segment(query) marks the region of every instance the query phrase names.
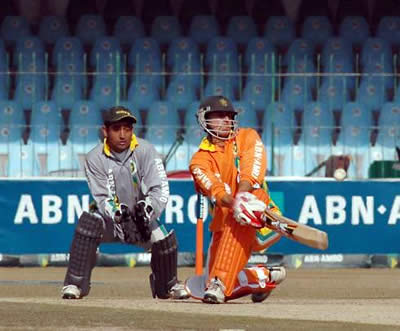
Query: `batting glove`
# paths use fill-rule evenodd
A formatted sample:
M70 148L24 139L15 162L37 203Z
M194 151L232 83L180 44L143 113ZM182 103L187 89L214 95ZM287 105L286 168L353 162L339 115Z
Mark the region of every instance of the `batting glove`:
M258 199L252 194L248 192L241 192L236 195L233 207L233 215L236 221L243 225L248 225L257 228L261 228L264 226L265 220L264 212L267 208L266 204L262 201Z

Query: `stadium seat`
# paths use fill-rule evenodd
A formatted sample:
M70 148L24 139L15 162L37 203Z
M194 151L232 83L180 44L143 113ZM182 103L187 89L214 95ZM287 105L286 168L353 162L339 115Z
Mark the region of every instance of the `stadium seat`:
M119 39L121 45L125 46L132 45L136 39L145 37L145 31L144 26L142 22L138 17L132 16L119 16L114 26L113 36Z
M4 41L0 39L0 99L4 99L7 94L10 83L9 70L9 60L7 52L4 43Z
M26 128L26 123L22 109L18 102L12 101L0 101L0 176L14 176L19 177L27 175L32 175L33 168L31 160L31 156L32 154L29 148L23 147L24 145L22 138L23 132Z
M188 84L184 78L180 80L176 79L171 82L167 88L166 95L166 100L170 102L177 109L186 109L193 101L197 99L196 94L195 86L192 84Z
M101 37L106 35L106 27L103 16L98 15L82 15L79 19L76 26L75 31L75 36L79 38L85 46L93 46L93 45L97 38Z
M166 45L173 41L176 38L180 37L182 33L180 24L177 17L173 16L157 16L153 21L151 27L151 37L157 40L160 45Z
M214 16L202 15L195 15L192 19L189 29L188 36L195 40L199 45L205 45L212 37L220 35L220 29L217 21Z
M54 87L52 91L51 99L62 109L66 109L71 110L76 100L83 99L83 86L77 81L76 81L72 75L60 75L56 81Z
M283 59L283 64L287 66L290 65L295 65L299 61L308 61L312 62L314 59L315 46L311 41L304 39L296 39L291 43L289 48Z
M153 87L152 84L144 80L141 82L135 81L131 83L128 92L128 100L133 103L134 107L139 110L144 109L148 110L153 102L161 100L160 99L159 89Z
M7 45L15 45L16 41L22 37L26 37L31 35L29 24L26 18L22 16L6 16L3 21L1 25L1 38L5 41Z
M286 176L299 175L303 176L305 174L304 165L304 151L297 146L293 145L294 132L296 128L294 112L292 108L281 102L274 102L269 105L265 114L264 114L262 139L267 149L267 156L270 161L268 165L268 172L275 176Z
M388 102L383 105L380 113L379 122L379 131L375 147L379 151L381 160L396 160L397 158L396 147L400 147L400 104L395 102Z
M247 83L244 89L242 99L250 104L256 111L260 111L264 112L267 107L270 103L274 101L274 97L275 93L272 85L265 82L260 82L256 80L252 80Z
M173 81L177 77L187 76L187 83L193 85L197 88L199 88L201 84L201 80L200 71L201 73L200 55L197 43L191 38L181 37L183 38L178 38L172 41L168 49L167 58L167 64L172 74L173 74L172 79Z
M382 84L382 80L378 77L366 77L361 81L356 100L357 101L364 104L369 110L375 111L381 108L384 103L388 101L387 91L384 84Z
M74 162L74 164L79 164L80 171L83 171L84 162L86 154L98 144L101 142L100 137L102 137L100 130L103 124L102 114L98 106L94 102L82 100L78 100L74 105L70 115L69 125L70 131L68 142L71 146Z
M322 85L327 81L334 80L341 80L346 87L346 89L354 90L356 81L354 74L353 63L351 57L344 56L340 54L332 54L326 62L322 62L322 70L324 74L322 78ZM330 74L336 74L334 75L328 75Z
M365 18L361 16L346 16L340 24L339 29L339 36L349 41L353 46L360 47L363 43L369 36L370 34L369 30L369 26Z
M326 106L326 104L319 102L311 102L306 105L304 109L302 131L298 144L300 147L308 152L304 153L305 167L305 172L309 173L329 157L332 153L332 145L333 129L335 125L334 121L333 114ZM321 171L316 174L323 177L325 175Z
M120 97L121 97L120 92L121 91L116 89L117 83L113 77L104 76L97 78L93 87L90 92L90 100L95 101L102 111L111 107L119 103Z
M34 72L33 64L35 64L36 68L40 70L45 68L45 49L42 41L38 37L32 36L28 36L26 37L22 37L17 40L16 45L15 51L13 53L13 64L19 71L23 72L27 71Z
M398 16L385 16L380 19L377 29L376 33L376 37L381 38L385 40L389 43L391 47L398 47L400 38L400 17Z
M205 97L207 96L218 95L222 95L226 97L231 100L235 100L237 99L235 95L235 88L232 82L232 80L228 79L225 77L215 76L211 76L213 77L210 77L206 85L203 93Z
M351 162L348 171L348 176L352 178L366 178L369 165L372 159L371 150L372 152L371 146L372 118L370 109L360 102L358 103L347 103L343 111L341 118L341 128L339 138L336 145L336 153L351 156Z
M211 74L220 76L224 75L228 80L230 80L234 87L237 88L239 84L239 77L231 74L239 73L239 67L237 47L236 43L231 38L225 37L215 37L208 41L207 48L205 59L205 69Z
M264 36L275 46L282 48L288 48L289 46L295 38L295 30L294 26L288 17L284 16L272 16L268 18L268 19L265 25L264 32Z
M350 100L350 96L349 89L347 86L347 81L341 77L327 77L323 82L319 90L318 100L325 105L329 111L341 111L345 103Z
M272 74L276 73L278 60L275 53L275 48L266 38L256 37L249 40L244 56L244 65L248 73L247 81L254 80L263 82L272 83L273 79L271 75Z
M351 43L343 37L332 37L327 39L322 49L321 56L321 62L322 66L327 67L331 64L334 59L346 60L352 64L353 62L353 52Z
M288 77L285 82L284 86L282 90L281 99L286 105L292 109L299 110L303 110L305 104L306 104L312 100L312 93L310 80L305 77Z
M233 105L235 109L238 113L239 126L242 127L248 127L253 128L257 130L261 129L259 122L258 123L257 113L256 111L250 103L246 101L235 101L234 100Z
M377 62L382 63L387 68L391 68L392 60L392 53L391 48L389 44L386 40L379 38L369 38L363 43L362 48L360 62L363 67L367 66L369 64L373 64Z
M54 101L42 101L34 104L31 117L31 124L30 126L31 130L29 142L33 147L34 155L38 168L38 175L43 176L47 176L49 171L49 162L52 157L51 154L55 153L58 158L57 150L58 151L61 144L61 131L63 127L63 122L60 110L59 109Z
M245 46L250 39L257 36L257 29L254 21L251 16L232 16L228 23L227 29L226 36L231 38L240 46Z
M309 16L305 18L302 28L301 36L305 39L311 41L314 45L321 46L325 43L326 40L333 36L333 28L327 16Z
M46 84L44 79L40 79L34 78L30 76L26 77L24 76L18 80L15 92L14 99L20 103L21 107L25 110L31 110L34 103L45 100L46 96Z
M164 101L154 102L151 106L147 116L146 126L147 128L144 138L152 143L163 158L167 155L177 138L177 132L180 127L180 123L178 113L171 103ZM170 168L174 169L173 164ZM168 166L166 170L169 170Z
M54 45L60 38L69 36L70 34L68 24L65 18L60 16L45 16L41 18L39 26L39 30L38 35L42 41L48 45Z
M138 38L132 46L128 56L128 65L134 70L134 74L133 81L140 79L141 83L143 80L151 83L153 87L160 88L162 80L161 73L162 69L161 62L161 53L159 43L155 39L151 38Z
M305 56L305 58L303 59L299 59L295 61L291 61L291 62L288 66L287 71L287 75L289 75L289 79L293 78L296 75L300 74L304 74L304 77L298 77L302 79L313 89L315 89L317 85L317 69L313 61ZM290 75L293 74L292 76Z

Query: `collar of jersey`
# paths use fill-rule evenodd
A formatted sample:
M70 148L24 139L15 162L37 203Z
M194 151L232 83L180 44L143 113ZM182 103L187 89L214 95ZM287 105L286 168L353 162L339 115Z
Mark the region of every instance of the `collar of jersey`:
M136 148L138 144L137 139L135 135L136 134L132 134L132 138L131 140L130 147L129 147L132 152L135 148ZM104 152L107 156L111 156L111 150L107 142L106 137L104 140L104 146L103 150Z

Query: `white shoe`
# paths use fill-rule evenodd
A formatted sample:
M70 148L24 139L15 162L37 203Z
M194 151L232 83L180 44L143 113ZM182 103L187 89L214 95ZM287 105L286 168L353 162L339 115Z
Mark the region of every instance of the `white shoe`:
M62 288L62 298L65 299L80 299L81 297L81 290L75 285L67 285Z
M211 280L205 292L204 297L202 301L206 303L210 303L214 304L223 303L225 302L225 297L224 293L225 287L221 281L216 277L214 278L216 279Z
M268 281L275 283L276 285L281 283L286 277L286 269L283 267L267 267L270 273L270 280ZM267 299L270 295L272 291L272 289L268 290L269 291L258 293L254 293L251 295L251 299L254 303L258 303L262 302Z
M279 284L285 280L286 276L286 270L284 267L280 266L278 267L267 267L267 268L270 272L270 280L271 282L275 282L275 284Z
M171 299L180 300L188 299L190 296L183 283L178 281L169 291L170 297Z

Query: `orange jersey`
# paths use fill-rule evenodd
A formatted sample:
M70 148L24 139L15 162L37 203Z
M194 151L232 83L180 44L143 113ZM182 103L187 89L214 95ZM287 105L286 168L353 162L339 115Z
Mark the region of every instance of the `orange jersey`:
M231 213L230 209L220 205L220 200L226 193L236 195L238 187L238 183L242 180L246 180L256 189L261 187L264 181L264 177L266 172L266 152L263 144L258 134L254 129L248 128L241 128L236 137L225 142L223 147L217 146L209 142L207 138L203 139L198 150L193 156L189 168L193 176L195 182L196 190L216 202L213 219L210 225L210 231L220 231L224 223L226 217Z

